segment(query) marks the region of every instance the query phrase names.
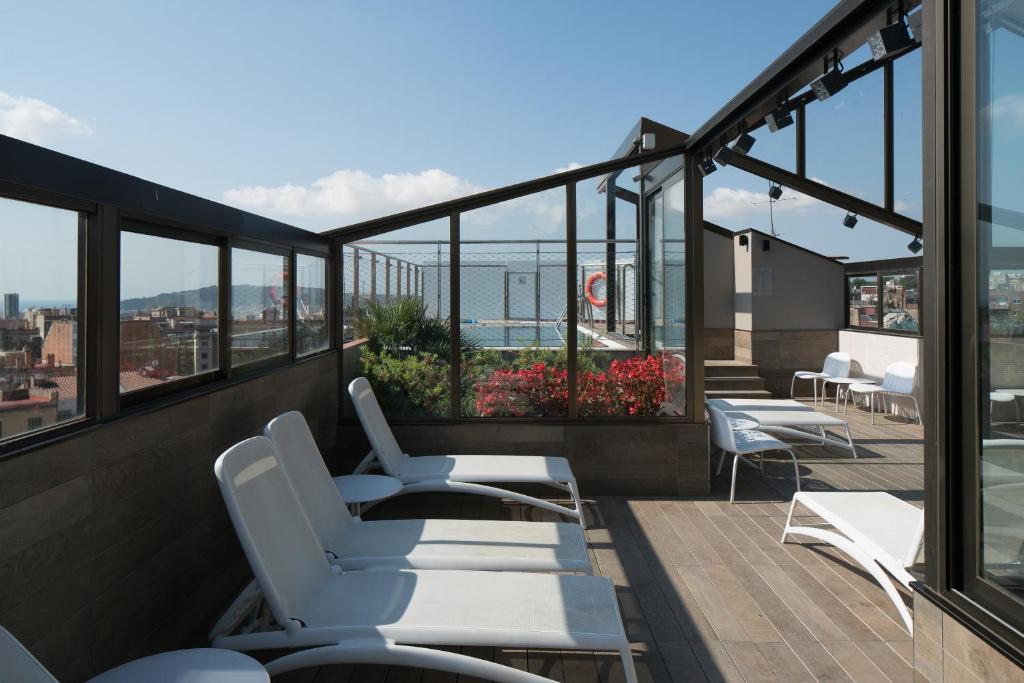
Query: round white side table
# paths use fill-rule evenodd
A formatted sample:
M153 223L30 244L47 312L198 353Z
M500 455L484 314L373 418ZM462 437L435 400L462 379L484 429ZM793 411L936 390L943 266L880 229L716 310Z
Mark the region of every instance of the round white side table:
M402 489L402 484L399 479L385 475L356 474L334 477L335 484L344 500L350 507L354 515L360 515L362 503L376 502L394 496Z

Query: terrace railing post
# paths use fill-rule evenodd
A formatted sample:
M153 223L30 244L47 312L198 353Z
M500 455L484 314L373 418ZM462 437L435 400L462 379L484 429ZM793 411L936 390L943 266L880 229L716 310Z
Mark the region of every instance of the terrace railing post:
M391 261L390 257L384 257L385 291L385 302L390 304L391 296L391 282L390 277L391 265Z
M568 418L578 418L578 390L577 383L578 353L578 295L576 274L577 244L576 182L570 182L565 185L566 193L566 313L567 326L565 338L567 349L567 374Z
M402 261L397 259L396 264L396 299L402 299Z
M354 247L352 248L353 256L353 283L352 306L355 307L358 302L358 298L360 290L360 272L359 263L360 257L358 248Z
M414 267L411 263L407 263L406 270L406 287L405 289L407 297L413 294L411 285L413 274L413 267Z
M540 330L541 308L541 297L540 288L541 284L540 271L540 244L539 240L536 244L535 273L535 322L537 339L537 343L540 344Z
M370 298L375 304L377 300L377 291L376 287L377 279L377 256L376 252L370 251L370 267L371 265L370 274Z
M460 241L460 214L456 212L450 215L450 241L449 250L450 288L449 292L450 324L450 351L451 355L450 370L450 417L457 419L461 416L461 343L460 334L461 320L460 263L461 256Z
M615 268L616 260L616 212L615 177L609 177L606 189L606 261L605 265L606 287L606 330L613 333L616 328L616 315L615 300L616 278Z

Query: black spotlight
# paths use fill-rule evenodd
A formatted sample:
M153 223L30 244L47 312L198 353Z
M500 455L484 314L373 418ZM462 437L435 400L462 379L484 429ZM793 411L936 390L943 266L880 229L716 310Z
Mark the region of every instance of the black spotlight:
M883 27L871 35L869 39L869 44L874 60L880 60L894 53L904 50L913 46L914 42L906 26L901 19L894 23Z
M756 141L755 138L747 133L743 133L732 146L732 151L737 154L742 155L748 154Z
M843 220L843 225L848 228L853 229L858 221L857 216L853 212L849 212Z
M917 254L921 252L923 248L923 244L920 237L915 237L913 241L908 245L908 248L912 253Z
M768 195L773 200L779 200L783 193L781 186L776 184L770 184Z
M739 242L740 246L747 246L749 243L749 239L747 235L740 235L739 238Z
M789 110L783 107L779 107L767 115L764 120L769 129L772 133L776 132L794 123L793 119Z
M717 170L717 167L711 157L705 157L699 162L698 169L702 175L706 177Z
M837 68L830 71L811 83L811 88L816 97L819 101L823 101L836 94L847 86L847 79L840 70Z
M719 165L726 166L731 162L735 154L733 150L727 146L723 146L714 154L714 159Z

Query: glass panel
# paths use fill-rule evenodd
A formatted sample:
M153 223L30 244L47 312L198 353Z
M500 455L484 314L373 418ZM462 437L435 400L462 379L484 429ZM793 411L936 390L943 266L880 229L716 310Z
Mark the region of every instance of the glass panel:
M0 291L3 314L0 318L0 440L5 440L82 415L79 346L78 280L80 215L76 212L0 198L0 233L3 237L3 264L0 268Z
M558 188L465 213L461 217L460 303L462 347L462 415L483 417L568 416L567 357L565 337L571 330L566 315L565 189Z
M296 283L297 288L296 331L296 353L299 357L327 349L329 342L329 333L326 312L326 259L300 253L296 255L297 264Z
M357 376L367 377L384 412L389 417L414 418L447 417L451 416L450 375L450 271L449 248L450 224L446 218L387 233L372 240L344 245L342 254L344 283L342 295L345 337L343 350L344 380L346 384ZM346 391L343 407L346 416L352 416L352 407Z
M640 169L625 169L615 177L581 181L577 186L577 205L580 240L576 269L577 283L583 286L579 307L579 329L587 335L580 343L577 384L579 393L578 412L581 417L622 416L685 415L685 280L682 177L679 173L645 198L641 198ZM642 247L638 244L639 207L645 211L650 239L647 249L650 277L646 306L640 297L640 257ZM609 273L614 273L613 298L596 288L595 272L601 272L606 285ZM670 159L662 163L679 165L679 159Z
M884 329L919 333L920 309L920 293L918 271L904 273L899 273L882 275L881 279L883 294L883 316L882 325Z
M179 379L216 370L219 366L218 320L218 247L124 231L121 235L119 362L119 389L121 393L136 391Z
M980 575L1012 594L1024 598L1024 435L1017 410L1024 394L1024 241L1024 195L1020 190L1020 179L1024 169L1024 71L1018 67L1024 60L1024 42L1020 30L1024 16L1019 3L979 2L978 64L977 159L978 238L979 375L978 400L982 430L980 449Z
M289 349L289 294L288 257L276 254L233 248L231 269L232 289L231 297L232 307L232 363L234 367L287 354Z
M878 328L878 280L876 275L868 276L848 276L849 326L856 327Z

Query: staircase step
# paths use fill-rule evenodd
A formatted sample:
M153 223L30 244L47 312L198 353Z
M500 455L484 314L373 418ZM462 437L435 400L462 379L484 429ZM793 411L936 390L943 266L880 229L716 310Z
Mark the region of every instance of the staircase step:
M769 399L773 397L770 392L766 390L705 390L705 396L707 399L726 398L749 399Z
M765 390L765 383L763 378L756 376L738 376L720 377L716 376L714 377L705 377L705 388L708 390Z
M758 366L731 360L709 360L705 362L705 377L754 377L758 376Z

